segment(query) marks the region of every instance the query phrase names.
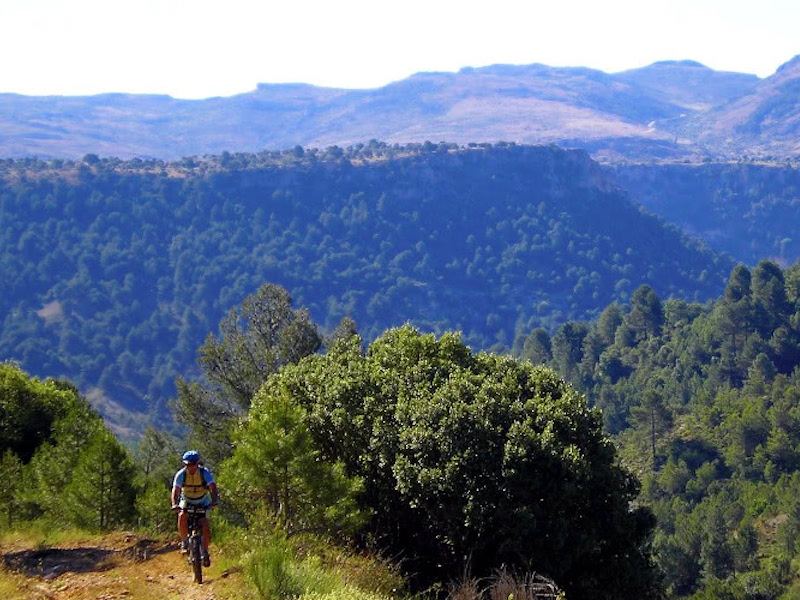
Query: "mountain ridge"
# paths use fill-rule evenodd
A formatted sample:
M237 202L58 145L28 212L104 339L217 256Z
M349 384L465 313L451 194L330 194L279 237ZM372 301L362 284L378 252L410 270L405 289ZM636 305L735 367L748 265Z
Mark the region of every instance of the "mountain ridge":
M166 95L106 94L84 97L0 95L0 157L78 158L87 153L125 158L146 157L173 159L187 156L306 147L349 146L375 139L397 144L446 141L452 143L511 141L524 144L554 144L585 149L600 161L702 160L751 153L793 157L799 152L793 137L800 128L796 115L800 113L800 57L794 57L768 78L714 70L694 61L661 61L641 68L611 74L585 67L550 67L543 64L466 67L456 72L423 72L372 90L319 87L304 83L258 84L255 90L232 96L183 101ZM748 129L745 117L767 115Z

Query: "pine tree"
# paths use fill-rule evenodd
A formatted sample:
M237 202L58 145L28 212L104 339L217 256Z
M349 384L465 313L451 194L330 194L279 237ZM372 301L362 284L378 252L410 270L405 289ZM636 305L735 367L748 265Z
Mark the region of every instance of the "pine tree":
M664 321L664 315L662 303L652 288L646 285L641 285L633 294L631 298L631 311L627 318L627 324L634 330L637 340L641 340L650 337L660 335L662 326Z
M657 465L657 443L659 435L668 429L671 422L671 415L664 403L663 398L660 394L653 390L647 390L643 396L640 405L636 406L631 409L631 419L638 427L645 431L650 444L654 470Z
M72 522L82 527L104 530L129 523L132 519L135 493L133 484L134 466L126 451L109 430L103 428L96 431L87 447L80 455L64 495L67 506L67 512Z
M322 341L306 309L292 309L292 298L285 289L276 284L264 284L253 294L245 298L241 306L234 307L220 323L220 336L209 334L204 345L200 348L198 362L204 378L190 383L179 377L176 382L178 397L172 404L178 422L189 426L191 442L209 462L214 463L230 456L232 452L230 433L234 422L247 411L254 395L269 377L285 365L293 363L318 350Z
M360 479L346 476L342 462L333 463L322 460L319 451L315 449L305 418L305 410L294 402L284 389L265 387L256 396L245 424L235 435L235 451L232 458L223 464L226 477L220 486L230 493L231 501L249 515L260 507L266 507L272 516L289 534L306 529L354 531L363 521L364 514L357 508L355 498L362 488Z

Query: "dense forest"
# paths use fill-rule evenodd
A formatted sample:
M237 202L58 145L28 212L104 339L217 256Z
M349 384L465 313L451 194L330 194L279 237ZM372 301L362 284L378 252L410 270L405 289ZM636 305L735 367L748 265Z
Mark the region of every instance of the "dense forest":
M624 462L635 470L644 484L640 500L652 508L659 521L654 546L671 597L714 598L796 598L797 591L785 591L796 578L796 566L800 548L800 420L800 262L783 271L775 262L763 261L751 270L741 264L732 270L724 294L713 303L695 304L675 299L662 301L648 285L635 290L629 304L610 304L594 322L567 322L551 337L541 328L530 333L520 351L523 357L555 367L603 413L606 431L613 432Z
M764 258L771 258L789 265L800 259L800 238L795 230L800 218L800 169L787 163L762 164L742 159L734 163L702 164L621 165L608 168L614 179L648 210L693 235L704 239L714 251L726 253L745 264L755 265Z
M800 262L786 269L766 260L755 267L735 266L720 297L702 304L661 298L646 284L636 289L627 303L612 302L593 321L568 321L551 334L539 327L520 337L517 358L470 351L457 333L423 334L409 326L391 329L367 344L347 319L327 337L281 286L267 284L230 310L215 334L198 349L199 373L181 380L173 410L195 444L219 471L228 521L239 526L257 525L255 514L275 521L290 539L311 528L342 540L368 544L379 538L385 549L402 554L410 587L457 579L467 561L478 575L501 563L550 575L570 598L675 598L748 600L797 597L797 558L800 553L800 421ZM159 517L176 443L165 433L149 429L133 457L110 435L74 386L62 380L39 382L9 364L0 369L3 471L14 474L3 522L52 516L84 526L106 528L136 520L145 527L167 527ZM132 464L129 478L107 478L105 488L95 482L107 470L106 457L114 464ZM58 478L50 476L53 460L59 461Z
M14 360L34 375L68 377L118 425L126 425L113 403L138 413L164 414L167 399L175 395L174 377L195 370L196 349L228 309L267 281L282 285L325 331L331 332L344 317L353 318L365 340L373 340L388 328L409 321L426 332L462 331L466 343L477 349L509 350L536 326L552 332L565 321L591 319L610 301L626 302L640 285L648 284L661 296L703 301L718 295L733 264L639 209L583 152L508 144L458 146L432 143L401 146L372 142L351 147L194 157L175 162L111 159L88 155L81 161L1 160L0 167L0 270L2 274L0 358Z

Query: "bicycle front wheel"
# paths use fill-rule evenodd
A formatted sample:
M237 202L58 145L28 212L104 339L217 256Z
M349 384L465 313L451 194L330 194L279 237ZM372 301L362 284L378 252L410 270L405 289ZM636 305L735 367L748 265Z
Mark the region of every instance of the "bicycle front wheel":
M192 539L191 550L192 564L194 577L194 581L199 584L202 584L202 569L201 542L200 536L196 536Z

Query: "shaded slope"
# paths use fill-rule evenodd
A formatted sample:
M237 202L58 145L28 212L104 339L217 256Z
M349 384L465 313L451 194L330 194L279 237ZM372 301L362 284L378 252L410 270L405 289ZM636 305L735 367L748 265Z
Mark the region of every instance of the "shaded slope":
M730 164L674 165L640 165L618 166L610 170L614 178L650 211L679 226L692 235L703 238L716 252L725 252L744 264L755 265L764 258L772 258L784 264L791 264L800 259L800 237L797 233L797 225L800 221L800 168L782 165Z
M197 348L222 315L265 281L281 284L326 328L333 329L343 316L353 316L367 339L407 320L429 331L461 330L473 348L508 347L519 327L555 327L566 320L589 318L614 299L623 300L645 282L662 294L700 301L718 294L732 265L641 211L613 186L585 153L545 147L500 147L457 151L447 147L408 148L392 159L393 147L374 145L348 156L327 153L239 155L191 164L100 163L37 171L35 165L8 167L0 191L0 219L7 233L0 240L0 261L5 279L0 311L5 317L0 338L0 359L16 359L32 374L66 375L99 396L114 399L135 410L162 410L176 374L191 371Z

